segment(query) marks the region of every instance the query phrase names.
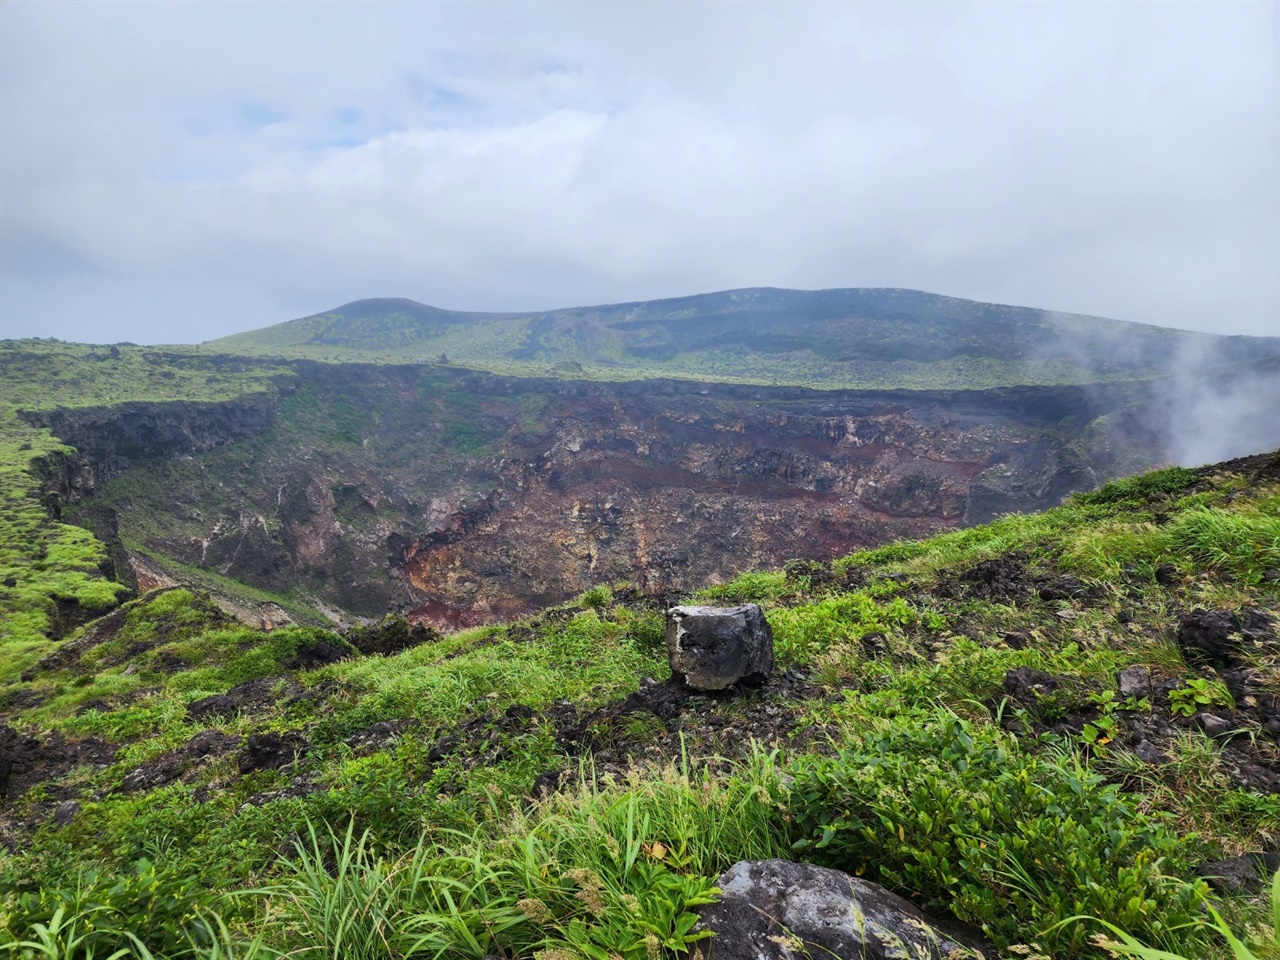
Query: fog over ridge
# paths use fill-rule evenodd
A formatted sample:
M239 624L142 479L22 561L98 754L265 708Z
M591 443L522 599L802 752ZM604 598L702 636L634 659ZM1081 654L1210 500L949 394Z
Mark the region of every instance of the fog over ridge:
M568 303L613 303L756 285L804 288L871 286L935 290L984 302L1022 303L1161 325L1231 333L1280 334L1280 14L1273 3L1146 5L611 5L327 5L306 11L278 3L157 7L9 3L0 8L0 337L41 335L97 342L203 340L314 313L362 294L402 293L418 301L483 312Z

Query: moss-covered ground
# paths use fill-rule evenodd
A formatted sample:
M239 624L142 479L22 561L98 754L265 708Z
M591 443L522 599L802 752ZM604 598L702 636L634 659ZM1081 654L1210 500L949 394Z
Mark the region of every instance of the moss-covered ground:
M275 388L275 379L289 375L279 367L250 361L214 360L183 351L161 352L129 344L95 346L38 340L0 341L0 640L5 654L0 660L0 682L17 676L48 649L51 640L96 611L110 610L127 591L103 574L106 548L80 527L58 522L59 495L51 478L74 451L22 418L20 412L106 405L122 401L223 400Z
M779 664L761 689L699 696L668 682L662 599L615 583L520 623L443 636L392 621L344 637L306 626L265 632L234 623L198 594L182 588L143 595L60 641L0 637L0 732L9 762L0 799L0 922L19 956L242 956L634 958L706 952L689 923L719 873L741 858L806 858L871 878L980 928L1009 956L1105 957L1102 920L1182 957L1232 957L1227 941L1205 925L1212 905L1260 958L1280 955L1262 894L1219 895L1195 875L1199 863L1272 847L1280 836L1280 751L1267 722L1280 690L1275 620L1216 666L1178 643L1181 622L1197 609L1275 618L1280 608L1280 460L1258 459L1201 471L1167 470L1111 485L1051 511L814 564L745 575L693 598L708 603L760 602L774 631ZM1137 664L1151 673L1148 695L1120 698L1116 672ZM1204 714L1225 718L1230 731L1209 737ZM1042 678L1030 695L1010 677Z

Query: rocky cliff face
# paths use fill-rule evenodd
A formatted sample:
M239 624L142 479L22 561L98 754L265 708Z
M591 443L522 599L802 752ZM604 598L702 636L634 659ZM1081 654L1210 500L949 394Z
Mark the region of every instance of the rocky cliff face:
M426 530L389 538L390 560L405 599L418 617L449 625L508 617L603 582L634 581L648 591L667 592L731 577L742 570L779 566L792 557L826 560L900 537L922 537L963 523L976 477L998 464L1013 477L1054 472L1052 464L1063 461L1063 439L1041 421L955 397L787 396L710 389L647 395L599 387L553 400L536 436L514 437L487 497ZM1026 502L1047 506L1062 494L1049 475L1026 494ZM1071 476L1067 486L1092 487L1098 478L1089 473Z
M75 447L90 465L98 481L106 481L123 473L132 461L203 453L222 445L265 432L273 423L278 408L275 393L261 392L222 402L173 402L161 403L129 402L109 407L76 408L22 413L23 418L33 425L47 428L64 442Z
M283 395L247 397L227 404L139 404L45 415L44 423L86 453L99 479L95 505L114 511L125 544L196 567L267 590L310 595L336 615L377 616L394 606L436 626L452 627L517 616L600 583L631 581L652 592L675 592L795 558L827 559L900 537L921 537L1012 509L1037 510L1101 479L1082 443L1083 425L1133 401L1125 389L1025 388L977 392L838 392L660 381L607 384L507 378L443 368L297 364L296 386Z

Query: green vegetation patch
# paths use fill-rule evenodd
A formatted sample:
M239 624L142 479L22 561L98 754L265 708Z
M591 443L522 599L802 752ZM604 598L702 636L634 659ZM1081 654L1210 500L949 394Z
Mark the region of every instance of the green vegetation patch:
M1238 958L1220 928L1231 927L1256 958L1277 955L1265 895L1219 895L1195 876L1196 865L1280 840L1280 804L1240 772L1280 760L1257 710L1205 662L1189 662L1174 639L1188 610L1280 612L1275 570L1280 488L1268 477L1204 471L1131 484L1127 492L845 558L747 574L697 595L705 603L761 602L774 632L779 668L763 689L703 698L668 691L662 604L627 585L600 586L525 621L442 636L393 618L350 633L364 657L334 634L306 627L267 631L231 624L194 591L154 593L71 635L61 647L75 652L5 691L43 699L22 712L23 732L85 750L104 740L107 758L28 789L6 808L32 825L0 860L1 922L12 937L38 942L39 925L71 924L98 949L131 958L245 956L639 958L692 956L709 946L693 925L720 872L743 858L810 859L878 881L938 912L980 926L1005 955L1101 959L1113 955L1097 937L1109 924L1177 958ZM1258 698L1276 693L1277 654L1264 644L1242 653ZM1134 722L1149 724L1165 758L1155 763L1132 751ZM1135 665L1151 675L1150 692L1122 697L1116 672ZM1215 740L1197 722L1207 710L1230 716L1238 731ZM194 717L190 705L211 695L236 700L231 712ZM306 655L322 642L348 658L322 665ZM292 745L277 764L253 761L256 750ZM67 796L81 805L63 825L49 818ZM224 746L193 757L191 743Z
M46 431L34 430L10 421L0 427L0 683L13 680L43 654L66 627L112 608L127 591L123 585L108 580L101 571L107 559L106 548L86 530L55 521L36 466L46 457L65 457L74 452L56 442Z

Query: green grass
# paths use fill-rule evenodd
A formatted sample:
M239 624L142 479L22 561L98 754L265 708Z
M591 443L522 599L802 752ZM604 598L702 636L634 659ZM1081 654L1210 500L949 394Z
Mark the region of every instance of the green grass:
M43 458L68 456L71 452L45 432L11 422L0 424L0 647L5 655L0 661L0 683L13 679L49 649L60 618L59 604L72 608L81 617L111 609L125 592L124 586L105 579L99 567L106 559L106 548L84 529L55 521L50 514L37 466Z
M67 343L54 340L31 339L0 341L0 404L7 413L15 409L34 410L103 406L130 401L215 401L232 399L247 394L273 390L277 380L290 378L290 372L280 365L239 358L209 357L193 347L153 348L127 344L104 346Z
M703 603L761 602L774 632L780 670L795 668L814 686L808 694L766 702L789 722L769 743L750 745L737 731L760 715L758 694L701 703L675 724L647 713L609 714L645 677L666 678L662 613L629 589L602 587L521 623L434 636L401 653L352 658L312 671L288 667L301 648L341 638L306 626L267 632L231 623L195 591L173 590L130 602L109 634L100 621L70 639L97 639L61 665L2 682L0 693L33 701L16 719L24 731L79 742L98 737L119 754L109 764L68 770L58 785L83 806L68 826L39 825L0 858L0 928L34 944L55 919L129 956L305 956L688 956L699 947L689 920L720 872L741 858L807 858L866 876L985 928L1006 953L1020 947L1057 958L1108 956L1090 937L1104 928L1067 919L1087 914L1176 955L1226 959L1231 947L1200 921L1211 904L1258 957L1275 956L1263 924L1270 906L1255 898L1216 898L1192 878L1192 865L1280 837L1280 804L1238 785L1219 746L1186 724L1164 765L1145 764L1105 734L1105 720L1157 707L1108 698L1117 670L1136 663L1217 705L1226 693L1207 668L1186 664L1171 639L1182 610L1227 604L1280 608L1280 589L1261 576L1274 565L1278 487L1233 476L1164 476L1131 483L1121 492L914 543L861 552L831 564L752 573L697 595ZM239 775L240 750L191 764L166 786L129 794L118 787L133 767L161 760L209 728L240 739L267 731L305 738L304 750L283 767ZM1017 551L1030 576L1077 575L1092 592L1077 600L981 599L956 588L973 564ZM228 717L191 721L188 704L250 680L267 681L264 700ZM1059 689L1025 710L1006 701L1002 680L1013 667L1034 667L1060 678ZM12 815L46 822L53 795L41 787L13 800ZM1078 710L1092 711L1093 738L1042 732ZM534 796L533 784L549 771L566 772L559 791ZM1244 735L1274 753L1262 729L1242 719ZM1182 579L1164 588L1153 572L1173 563ZM392 731L369 747L361 737L378 723Z
M510 375L602 380L676 379L834 388L978 389L1021 385L1055 385L1151 378L1169 370L1181 346L1194 341L1199 348L1222 342L1222 363L1239 362L1276 353L1270 340L1218 341L1205 336L1087 317L1050 316L1039 310L974 302L904 290L789 291L754 289L643 303L554 310L536 314L461 313L392 300L358 302L329 312L223 338L201 346L206 353L364 363L440 363ZM1101 358L1087 365L1080 357Z

